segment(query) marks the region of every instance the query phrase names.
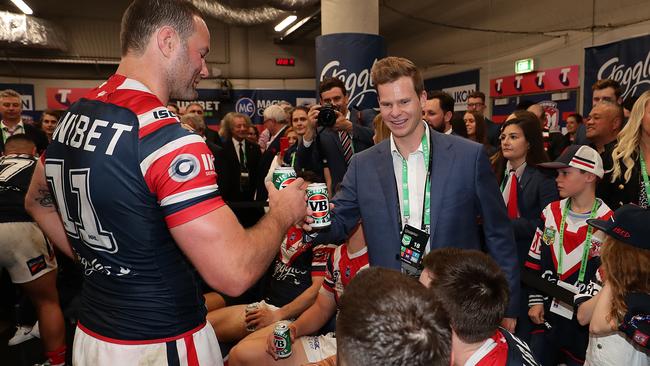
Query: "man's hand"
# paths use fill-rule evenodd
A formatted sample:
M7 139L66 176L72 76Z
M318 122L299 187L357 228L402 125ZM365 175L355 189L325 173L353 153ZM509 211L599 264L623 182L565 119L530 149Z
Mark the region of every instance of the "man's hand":
M267 347L266 352L273 357L273 359L277 361L278 357L276 353L274 341L274 332L272 332L268 335L267 340ZM290 331L290 336L292 344L294 343L294 342L297 337L297 332L296 328L293 324L289 324L288 326Z
M309 232L313 231L313 229L310 225L314 222L314 219L310 216L312 212L309 212L307 216L304 219L304 221L302 225L302 229L306 232L310 233ZM332 202L329 205L330 211L330 215L335 206ZM331 196L330 199L332 198Z
M291 225L298 224L302 225L304 218L312 213L308 208L306 201L306 197L304 181L301 177L297 179L279 192L271 182L266 182L266 187L268 191L269 199L269 213L273 215L278 220L280 225L288 227Z
M338 111L336 111L337 119L333 127L335 131L345 131L351 134L353 126L351 121L347 120L345 116L341 113Z
M311 106L308 113L308 120L311 125L316 127L316 125L319 113L322 106L318 104L314 104L316 105Z
M515 328L517 323L517 319L515 318L504 318L501 323L501 326L507 330L511 333L513 333L515 332Z
M543 324L545 320L544 317L544 308L543 304L537 304L530 307L528 314L531 320L534 324Z
M260 329L265 327L278 321L282 320L279 311L275 311L271 310L268 306L262 306L258 309L252 311L245 315L245 320L247 327L252 327L255 329Z

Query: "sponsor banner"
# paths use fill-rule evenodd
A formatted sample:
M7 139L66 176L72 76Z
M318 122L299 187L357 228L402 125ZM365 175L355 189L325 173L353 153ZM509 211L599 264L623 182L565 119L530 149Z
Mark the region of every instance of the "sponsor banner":
M475 91L480 83L480 70L477 69L423 80L427 91L440 90L447 92L454 98L455 102L454 111L462 111L467 110L467 104L468 96L471 92Z
M22 107L23 111L35 111L34 100L34 88L33 84L24 84L4 83L0 83L0 90L11 89L21 94L22 103Z
M490 80L490 97L497 98L526 94L530 94L579 88L579 66L577 65L562 67L538 71L525 74L506 76Z
M349 105L361 110L378 107L376 91L370 77L370 70L376 61L386 56L386 50L384 38L377 35L354 33L339 33L320 36L316 38L316 74L318 78L316 82L316 91L321 80L327 77L337 77L344 81L349 97Z
M499 123L505 121L509 114L513 112L518 103L525 100L540 104L544 109L547 119L547 123L546 128L553 132L564 132L568 115L577 111L577 102L578 90L571 90L566 92L566 97L561 100L553 100L553 93L545 93L530 95L525 95L501 98L498 104L493 98L492 103L492 121Z
M591 87L598 79L612 79L619 82L623 91L623 100L629 96L638 96L650 88L650 35L634 38L585 49L584 104L585 115L591 110L592 91Z
M227 102L222 102L219 106L217 117L213 123L218 124L225 114L229 112L236 112L245 114L249 116L254 124L261 124L263 121L263 112L268 106L283 101L289 102L292 106L297 106L301 105L306 106L313 105L316 101L314 90L298 90L254 89L239 89L232 91L232 100Z
M54 87L52 88L46 88L47 108L52 109L58 109L65 110L69 108L74 102L83 97L94 88L62 88Z
M455 102L454 107L454 111L463 111L467 110L467 104L469 95L476 90L476 84L468 84L451 88L447 88L441 89L445 92L452 96Z

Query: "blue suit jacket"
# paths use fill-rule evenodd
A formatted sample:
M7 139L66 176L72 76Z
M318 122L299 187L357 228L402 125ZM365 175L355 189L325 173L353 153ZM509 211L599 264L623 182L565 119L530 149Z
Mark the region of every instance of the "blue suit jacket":
M463 138L438 133L430 129L432 142L431 205L431 248L452 247L481 250L482 243L477 221L481 217L487 251L503 269L509 284L511 293L507 315L513 317L517 315L519 296L519 271L512 227L494 175L482 146ZM390 140L388 139L371 148L354 155L343 180L341 189L333 200L334 205L331 228L318 235L317 241L343 241L358 221L362 219L371 265L398 269L402 268L399 258L401 229L397 190L390 147Z

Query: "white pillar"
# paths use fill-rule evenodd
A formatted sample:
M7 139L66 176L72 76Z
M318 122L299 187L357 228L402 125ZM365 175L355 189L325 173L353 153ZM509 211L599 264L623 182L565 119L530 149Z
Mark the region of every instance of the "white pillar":
M377 35L379 32L379 7L378 0L321 0L321 34L326 35L336 33L355 33L372 34Z

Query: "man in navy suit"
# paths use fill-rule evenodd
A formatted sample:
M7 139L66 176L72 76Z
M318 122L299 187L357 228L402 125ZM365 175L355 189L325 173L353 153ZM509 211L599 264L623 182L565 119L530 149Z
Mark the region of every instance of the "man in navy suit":
M8 89L0 92L0 152L4 147L4 142L11 136L15 134L24 134L34 142L37 148L37 152L40 154L44 151L48 144L47 138L44 132L34 126L24 123L21 116L22 110L22 103L21 96L18 92Z
M371 265L405 270L401 246L407 238L400 235L406 224L430 234L424 253L436 248L452 246L467 249L481 249L485 238L484 247L505 272L510 288L510 301L504 325L513 331L518 310L519 290L519 273L516 248L512 229L496 180L482 146L457 136L441 134L429 128L421 118L426 96L421 75L412 62L403 58L389 57L376 62L372 70L372 79L377 88L380 108L384 123L391 131L391 137L353 157L339 191L333 199L332 223L329 229L316 236L316 241L344 240L357 222L362 219ZM428 175L430 179L429 190L426 183ZM478 222L483 224L481 233Z
M320 162L330 172L324 176L330 189L335 191L346 172L352 155L362 151L373 145L374 130L361 119L361 113L348 107L348 97L345 85L341 79L335 78L325 78L321 83L319 89L321 105L314 105L310 109L308 116L312 122L316 122L321 106L325 104L330 104L335 108L338 117L334 126L330 127L317 126L318 131L316 147L309 141L304 141L297 147L297 156L300 162L306 162L300 166L313 171L320 171ZM314 166L310 166L308 162L313 162Z

